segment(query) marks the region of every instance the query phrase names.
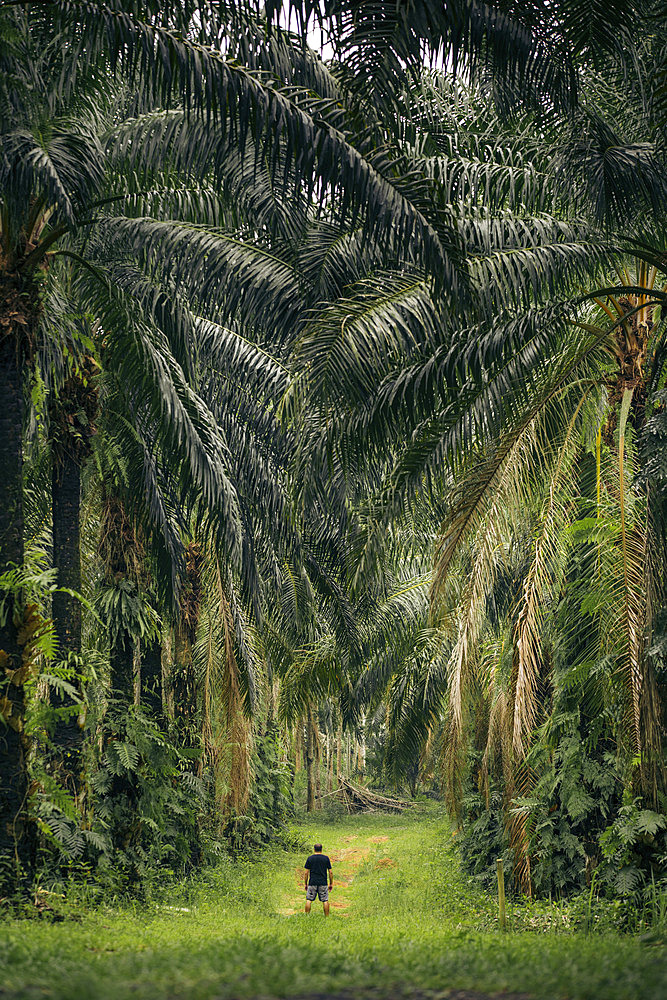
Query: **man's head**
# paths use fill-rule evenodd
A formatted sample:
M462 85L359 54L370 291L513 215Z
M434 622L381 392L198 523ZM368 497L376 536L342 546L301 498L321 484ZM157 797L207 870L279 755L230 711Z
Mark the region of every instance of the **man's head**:
M314 845L314 851L317 853L321 853L323 848L321 843L317 843L315 844Z

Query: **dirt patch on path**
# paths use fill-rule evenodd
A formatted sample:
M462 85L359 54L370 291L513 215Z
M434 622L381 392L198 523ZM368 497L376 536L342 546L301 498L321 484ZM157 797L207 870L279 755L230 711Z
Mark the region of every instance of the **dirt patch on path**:
M330 896L332 908L338 911L339 915L344 915L350 904L349 888L361 863L367 859L370 853L370 847L355 846L342 849L332 854L331 858L334 875L334 888Z
M370 847L360 847L355 846L340 849L330 855L332 863L345 864L349 861L355 869L359 866L360 862L368 857L370 851Z
M383 843L388 841L390 837L386 836L374 836L369 838L369 842L374 843Z

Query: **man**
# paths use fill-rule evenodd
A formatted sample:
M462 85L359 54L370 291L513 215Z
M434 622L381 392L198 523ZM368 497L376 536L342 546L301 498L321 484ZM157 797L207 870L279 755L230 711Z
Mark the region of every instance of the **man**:
M305 863L305 881L306 897L305 910L306 914L310 914L312 901L318 897L323 903L324 915L328 917L330 906L328 896L329 891L333 888L333 877L330 858L322 853L322 844L314 844L314 854L309 856ZM328 874L328 888L327 885L327 872Z

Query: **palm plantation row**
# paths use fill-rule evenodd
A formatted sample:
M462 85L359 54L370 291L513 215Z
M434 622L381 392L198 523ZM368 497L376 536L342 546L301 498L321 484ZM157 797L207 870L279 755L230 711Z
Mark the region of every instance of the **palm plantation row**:
M266 840L288 812L294 769L307 764L309 808L316 807L320 757L329 777L359 760L385 787L440 787L463 834L463 859L481 878L504 849L518 889L561 893L597 883L632 900L659 878L665 855L665 504L667 496L666 338L662 312L667 286L664 12L659 3L556 3L538 14L534 4L415 3L209 4L91 3L0 5L0 285L2 618L1 873L5 896L36 877L90 876L134 885L152 871L198 861L202 843L228 838L236 847ZM307 43L322 33L326 60Z

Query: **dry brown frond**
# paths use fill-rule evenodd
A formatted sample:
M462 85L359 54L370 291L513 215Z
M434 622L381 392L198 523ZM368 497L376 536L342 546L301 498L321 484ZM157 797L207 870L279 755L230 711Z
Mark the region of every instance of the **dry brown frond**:
M514 876L517 883L525 894L532 897L532 879L529 834L529 818L527 812L523 811L506 812L506 823L511 848L514 854ZM514 781L512 786L507 786L508 803L514 797L528 798L535 785L535 777L530 768L523 761L518 763L514 775Z
M485 599L493 585L498 561L503 555L504 547L521 512L524 484L524 473L533 449L535 437L535 422L527 427L514 443L494 480L494 489L486 492L485 517L480 521L473 557L473 564L466 583L460 614L458 633L449 664L449 696L453 725L462 729L465 692L470 679L470 670L473 660L478 654L478 645L484 618Z
M576 452L574 447L578 418L588 396L588 390L580 400L568 424L563 441L558 451L546 498L540 514L539 530L534 542L533 557L524 582L523 593L519 606L515 632L516 680L513 692L513 743L515 752L520 756L524 753L525 743L536 726L541 665L541 631L544 597L554 586L562 568L563 554L558 548L563 526L566 522L565 506L560 497L562 487L570 474Z
M625 388L619 418L619 500L623 581L623 642L622 667L629 689L631 708L631 722L635 754L641 754L642 748L641 713L640 709L643 672L643 635L646 616L644 577L646 558L646 535L637 523L629 528L627 522L627 503L625 483L625 430L633 393L632 388Z
M465 766L465 757L460 728L454 724L451 711L449 711L443 729L442 762L442 780L445 802L448 812L459 822L461 815L462 796L463 786L462 777Z

